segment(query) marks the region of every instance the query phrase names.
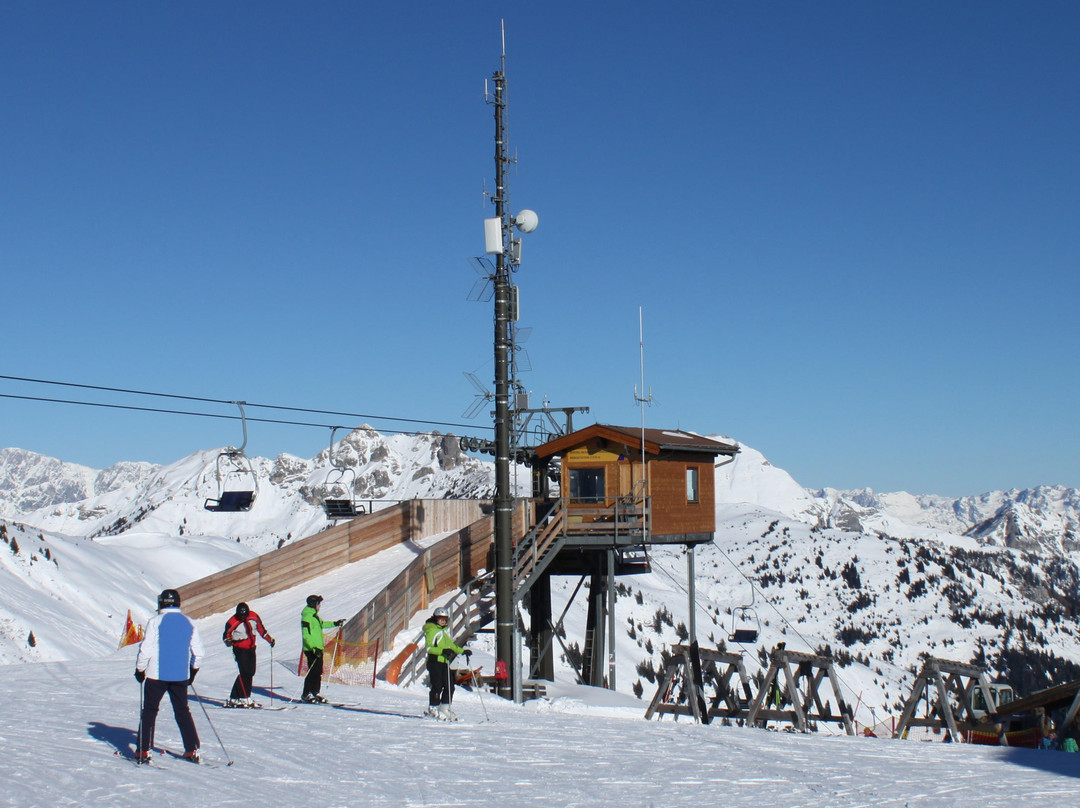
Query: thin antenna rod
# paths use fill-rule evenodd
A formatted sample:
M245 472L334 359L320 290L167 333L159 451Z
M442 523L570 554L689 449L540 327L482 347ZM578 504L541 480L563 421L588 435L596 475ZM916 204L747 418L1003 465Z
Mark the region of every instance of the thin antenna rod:
M645 393L644 354L643 321L643 307L639 306L639 350L642 397ZM645 460L645 399L642 399L641 408L641 444L642 466L642 473L644 478Z
M647 397L645 393L644 356L643 317L643 308L639 305L639 348L641 383L641 394L635 388L635 399L641 407L641 449L642 481L645 482L645 405L652 402L651 389Z

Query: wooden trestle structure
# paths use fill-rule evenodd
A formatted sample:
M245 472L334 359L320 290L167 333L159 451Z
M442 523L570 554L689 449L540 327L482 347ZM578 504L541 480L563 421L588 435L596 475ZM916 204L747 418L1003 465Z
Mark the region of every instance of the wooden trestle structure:
M698 721L706 724L717 717L764 728L771 721L787 722L803 733L814 730L818 722L841 724L849 736L855 734L851 710L843 699L831 656L788 651L782 642L770 654L770 666L754 695L740 655L713 649L700 649L694 644L673 646L674 655L667 665L656 692L645 714L646 719L666 714L691 715ZM822 701L820 689L827 677L832 688L837 710L832 709L830 701ZM732 684L732 677L738 674L741 693ZM711 698L706 703L706 686L712 689ZM674 701L676 683L681 685ZM783 687L778 683L782 674L784 681ZM721 673L718 663L726 666Z
M658 688L645 714L646 719L666 714L691 715L700 723L707 724L715 717L745 721L753 696L750 682L740 654L701 648L696 643L672 646L673 655L659 681ZM670 701L676 683L681 684L679 701ZM707 686L713 689L708 704L705 699ZM732 677L738 675L738 687L732 686Z
M954 740L961 740L960 730L970 730L987 723L987 719L975 715L972 697L976 689L981 690L984 705L994 705L987 669L973 665L931 657L924 664L915 681L892 738L903 738L911 727L926 727L939 731L946 728ZM917 713L920 704L925 705L924 715L920 718Z
M992 697L988 669L972 665L943 659L932 658L927 660L916 678L892 738L904 738L912 727L925 727L937 731L947 730L953 740L1017 746L1036 746L1044 739L1057 740L1072 727L1080 713L1080 680L1059 684L1000 705ZM992 712L977 711L974 706L976 692L980 692L982 704L991 706ZM1050 713L1064 709L1064 714L1055 728L1050 720ZM918 716L922 705L923 718Z

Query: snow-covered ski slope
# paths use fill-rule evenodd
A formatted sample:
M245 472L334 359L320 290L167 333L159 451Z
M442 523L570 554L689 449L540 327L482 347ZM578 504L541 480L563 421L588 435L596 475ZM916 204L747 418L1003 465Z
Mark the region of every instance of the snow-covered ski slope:
M514 808L518 806L809 806L1012 806L1021 801L1026 807L1067 805L1080 789L1080 754L853 737L836 734L802 735L672 721L643 721L644 703L629 696L560 684L549 690L549 699L518 706L459 690L454 707L464 721L450 725L421 718L427 702L424 688L400 689L380 683L375 690L328 684L325 695L357 706L302 705L282 711L224 710L209 702L225 698L236 672L229 651L220 641L226 613L198 621L209 653L195 684L221 740L220 744L197 701L192 704L206 765L198 766L164 755L154 767L138 767L122 757L135 743L140 688L133 678L135 647L125 648L104 660L0 666L1 805L14 806L214 807L287 805ZM279 642L273 650L261 642L254 695L268 704L272 674L276 698L298 694L300 680L292 673L299 651L299 614L308 593L324 595L323 616L328 619L351 615L384 585L418 548L403 545L293 589L251 603ZM165 703L156 729L158 745L178 750L180 737ZM491 658L481 653L473 661L491 667Z

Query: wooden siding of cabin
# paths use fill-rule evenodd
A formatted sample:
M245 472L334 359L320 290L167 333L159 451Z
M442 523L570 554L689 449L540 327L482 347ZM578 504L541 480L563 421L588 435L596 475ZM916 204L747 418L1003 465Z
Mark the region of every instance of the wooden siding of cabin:
M652 533L658 535L715 533L714 461L712 457L687 454L673 457L648 458L649 493L652 511ZM631 493L634 481L640 474L640 462L621 458L616 454L593 446L588 449L577 449L567 453L562 462L562 496L569 499L569 469L574 468L605 468L605 496L610 498ZM688 503L686 497L686 468L698 468L698 503ZM572 513L574 505L569 506Z
M651 460L649 464L649 483L652 506L652 534L665 535L701 533L714 533L716 529L715 514L714 469L712 458L702 461L687 459L677 459ZM688 503L686 497L686 468L698 468L698 503Z

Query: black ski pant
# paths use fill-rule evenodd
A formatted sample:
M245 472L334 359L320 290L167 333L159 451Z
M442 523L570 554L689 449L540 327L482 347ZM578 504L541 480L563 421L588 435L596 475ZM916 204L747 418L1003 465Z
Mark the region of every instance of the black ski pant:
M305 677L302 696L313 695L319 695L321 688L321 680L323 669L323 651L319 649L304 652L309 667L309 671Z
M454 686L449 662L439 662L435 654L428 654L426 664L429 677L429 706L436 706L440 704L450 704L452 701Z
M139 745L139 752L147 752L153 745L156 721L160 703L166 691L169 695L175 719L180 731L185 753L199 748L199 739L188 704L188 681L165 681L147 678L144 683L143 702L138 741Z
M251 698L253 678L256 671L256 648L239 648L234 646L232 650L239 672L231 690L230 699L236 699Z

